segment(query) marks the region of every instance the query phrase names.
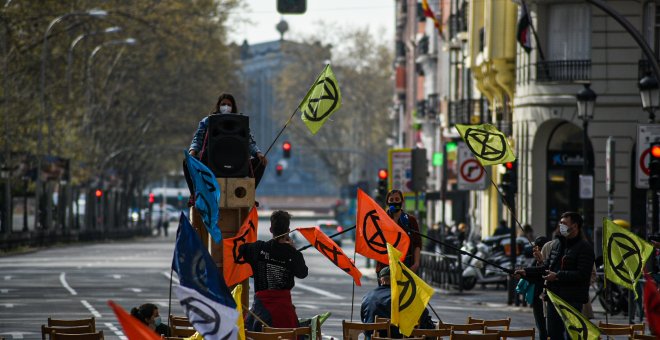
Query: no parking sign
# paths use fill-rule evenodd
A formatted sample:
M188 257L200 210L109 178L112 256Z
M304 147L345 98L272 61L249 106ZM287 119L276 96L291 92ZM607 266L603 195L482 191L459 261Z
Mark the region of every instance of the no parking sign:
M487 174L481 165L464 142L460 142L457 144L458 168L458 173L457 190L486 190L488 182L487 184L486 178Z

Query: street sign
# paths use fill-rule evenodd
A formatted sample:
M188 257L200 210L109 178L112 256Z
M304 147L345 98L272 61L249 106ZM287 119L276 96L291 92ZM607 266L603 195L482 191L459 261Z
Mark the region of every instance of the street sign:
M649 171L650 153L650 143L656 141L660 141L660 125L643 124L639 124L637 131L637 146L636 151L637 159L635 163L636 171L636 187L642 189L648 189L649 187L648 181L650 170Z
M606 152L605 159L606 163L605 168L606 178L606 189L609 194L614 193L615 189L615 151L616 147L615 141L613 137L609 136L606 143Z
M404 149L389 149L388 156L389 163L388 169L390 175L388 179L388 190L395 189L401 190L404 196L410 195L414 195L412 188L412 158L411 149L408 148Z
M487 175L484 169L464 142L459 142L458 145L457 159L458 163L458 173L457 190L485 190L488 184L486 180Z
M593 176L591 175L579 175L579 193L580 199L593 199Z

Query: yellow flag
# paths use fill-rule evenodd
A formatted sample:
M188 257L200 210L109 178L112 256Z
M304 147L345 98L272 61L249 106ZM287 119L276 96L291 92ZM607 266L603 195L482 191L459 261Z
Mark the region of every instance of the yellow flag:
M303 99L298 108L301 113L301 118L313 135L316 134L321 127L334 111L341 107L341 95L338 83L332 70L329 63L320 74Z
M237 306L238 317L237 321L238 333L238 340L245 340L245 333L243 316L242 307L242 284L238 284L232 291L232 295L235 302Z
M560 298L551 291L547 290L547 294L563 321L566 329L571 339L575 340L579 339L580 340L599 339L600 335L600 330L578 311L573 307Z
M516 157L507 140L506 136L495 127L489 124L473 125L467 125L455 124L456 128L470 150L483 166L498 164L515 161Z
M401 253L389 243L387 245L390 270L391 296L391 322L399 328L400 333L406 336L410 335L431 298L434 293L433 289L402 263L398 260L401 258Z
M604 217L603 222L603 258L606 277L611 281L632 290L637 298L637 294L635 286L643 270L645 262L653 251L653 246L641 238L629 231L619 226L608 219Z

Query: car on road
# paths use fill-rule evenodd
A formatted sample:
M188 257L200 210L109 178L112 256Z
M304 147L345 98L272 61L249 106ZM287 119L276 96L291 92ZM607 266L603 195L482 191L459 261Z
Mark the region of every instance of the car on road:
M327 219L329 220L318 220L317 223L316 228L320 229L325 235L331 236L335 234L343 231L343 227L338 224L337 220ZM343 234L332 238L341 248L342 244Z

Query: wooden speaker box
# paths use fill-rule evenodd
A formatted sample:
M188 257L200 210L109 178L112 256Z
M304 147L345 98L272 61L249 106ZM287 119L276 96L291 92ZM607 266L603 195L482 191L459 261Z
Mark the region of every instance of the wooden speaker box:
M225 184L225 189L220 189L226 198L224 205L220 204L221 208L241 208L245 207L249 208L253 206L255 201L255 183L254 178L224 178Z

